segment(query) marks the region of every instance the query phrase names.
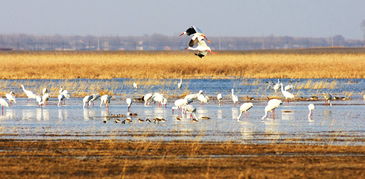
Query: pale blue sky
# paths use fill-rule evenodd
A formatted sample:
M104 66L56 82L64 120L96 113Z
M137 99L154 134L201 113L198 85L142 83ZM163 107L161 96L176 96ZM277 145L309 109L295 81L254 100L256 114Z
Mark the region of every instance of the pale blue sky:
M0 0L0 33L21 33L47 35L59 34L64 35L119 35L123 36L159 33L167 35L176 35L191 25L199 26L208 36L255 36L272 35L281 36L285 35L301 37L326 37L339 34L347 38L362 39L363 34L359 24L365 19L365 0L225 0L146 0L132 0L128 1L118 0Z

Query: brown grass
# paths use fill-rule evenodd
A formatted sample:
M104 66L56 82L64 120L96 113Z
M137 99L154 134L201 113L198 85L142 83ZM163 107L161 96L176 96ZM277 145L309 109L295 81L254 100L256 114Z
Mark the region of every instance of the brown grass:
M229 78L233 77L258 78L365 78L365 54L361 53L316 53L312 54L278 53L243 53L223 52L200 59L191 53L183 52L10 52L6 53L4 52L0 54L0 79L63 79L86 78L104 79L117 78L150 78L155 79L178 78Z
M102 177L153 178L169 178L176 177L183 178L187 177L202 178L222 177L237 178L245 177L250 178L296 178L300 177L319 178L327 177L346 178L361 178L365 176L365 146L331 146L291 144L269 144L265 145L239 144L230 142L220 143L190 142L186 141L176 142L165 142L159 141L155 142L106 140L1 140L0 163L0 173L3 178L28 177L32 178L47 177L58 177L65 178L74 177L88 178L93 177L98 178Z

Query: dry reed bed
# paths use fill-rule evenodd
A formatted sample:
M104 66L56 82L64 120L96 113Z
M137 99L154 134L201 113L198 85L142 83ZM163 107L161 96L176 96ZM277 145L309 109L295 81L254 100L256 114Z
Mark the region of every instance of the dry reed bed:
M337 53L319 54L303 54L265 53L261 54L257 53L219 53L214 55L210 55L201 60L191 53L177 52L65 52L13 52L9 53L0 53L0 79L63 79L86 78L99 79L122 78L151 78L155 79L178 78L227 78L234 77L257 78L365 78L365 54L360 53L348 54Z
M34 141L24 140L0 140L1 150L0 155L2 159L0 163L0 174L4 177L12 178L17 177L30 177L34 178L45 177L59 177L63 178L74 177L80 178L101 177L132 177L136 178L189 177L200 178L223 177L248 177L263 178L267 177L276 178L290 178L307 177L314 178L335 176L341 178L355 177L360 178L365 176L365 170L364 158L365 150L364 146L323 146L319 145L283 144L252 145L232 143L212 143L183 141L179 142L98 140L38 140Z

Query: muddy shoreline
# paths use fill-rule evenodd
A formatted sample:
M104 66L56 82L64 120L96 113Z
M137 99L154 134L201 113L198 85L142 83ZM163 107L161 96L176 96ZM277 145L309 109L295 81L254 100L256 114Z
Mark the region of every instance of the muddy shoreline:
M166 177L189 177L200 178L227 177L231 178L235 177L267 177L271 178L318 177L360 178L365 176L365 146L342 146L320 145L290 144L265 144L261 145L251 144L241 144L229 142L220 143L192 141L175 141L171 142L155 141L94 140L23 140L1 139L0 144L0 173L4 178L37 177L70 177L85 178L116 177L120 178L145 177L157 178Z

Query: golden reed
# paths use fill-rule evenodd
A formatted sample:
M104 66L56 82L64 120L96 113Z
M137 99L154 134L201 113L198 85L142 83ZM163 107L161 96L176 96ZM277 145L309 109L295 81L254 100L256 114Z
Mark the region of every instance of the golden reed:
M146 78L155 79L178 78L237 78L241 77L248 78L365 78L365 54L321 53L323 54L267 53L233 53L226 52L210 55L202 59L197 57L191 53L185 52L2 52L0 55L0 79L66 79L83 78L100 79L123 78L133 78L142 79Z

